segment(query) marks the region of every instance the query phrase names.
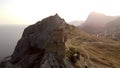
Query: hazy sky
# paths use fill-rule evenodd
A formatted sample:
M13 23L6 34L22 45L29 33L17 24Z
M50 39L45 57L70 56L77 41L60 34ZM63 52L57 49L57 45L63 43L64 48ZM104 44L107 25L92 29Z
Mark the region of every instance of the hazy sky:
M120 2L119 2L120 0L0 0L0 25L3 24L30 24L35 23L35 22L44 18L50 15L55 15L53 14L57 13L67 21L67 22L75 20L85 20L90 12L94 11L103 13L109 15L120 15Z

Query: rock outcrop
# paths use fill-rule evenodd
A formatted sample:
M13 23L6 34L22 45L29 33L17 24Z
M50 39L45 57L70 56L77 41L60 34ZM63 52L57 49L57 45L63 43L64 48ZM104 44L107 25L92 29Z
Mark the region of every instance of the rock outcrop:
M83 50L79 51L79 49L77 50L73 48L71 49L69 41L70 40L74 37L72 36L78 36L80 35L79 31L76 27L69 25L62 19L56 14L57 15L51 16L46 18L41 21L39 21L35 24L29 26L25 29L21 38L18 42L12 55L11 54L11 58L8 60L4 61L0 64L0 68L92 68L90 61L87 55L86 56ZM78 32L75 31L77 30Z

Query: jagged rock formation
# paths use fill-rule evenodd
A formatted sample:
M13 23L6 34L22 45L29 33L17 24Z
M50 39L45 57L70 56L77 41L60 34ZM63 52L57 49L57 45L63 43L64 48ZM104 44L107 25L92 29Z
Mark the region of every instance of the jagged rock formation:
M10 58L6 59L0 64L0 68L116 68L114 67L119 66L119 61L117 62L112 61L113 57L109 59L103 58L105 57L112 54L108 51L104 51L103 55L101 51L103 44L98 43L101 42L110 46L112 47L107 49L115 48L113 51L116 50L118 50L119 48L117 49L115 47L111 46L114 42L105 41L97 38L94 36L88 34L79 30L79 28L77 28L74 26L68 24L56 14L57 15L51 16L46 18L41 21L39 21L35 24L29 26L25 29L21 38L18 42L14 51ZM101 57L97 56L100 54L101 56L102 54L104 57L100 56ZM120 57L116 57L117 59L113 58L116 60L120 59L118 58ZM106 54L108 55L106 55L104 56L104 52ZM115 52L115 54L118 54L116 51ZM94 46L97 44L98 44L98 46ZM117 43L116 46L118 46ZM94 51L94 52L91 51L95 50ZM104 48L102 49L104 50ZM100 53L99 51L100 49ZM110 44L107 44L108 43ZM91 49L92 48L94 49ZM115 63L112 63L113 62Z

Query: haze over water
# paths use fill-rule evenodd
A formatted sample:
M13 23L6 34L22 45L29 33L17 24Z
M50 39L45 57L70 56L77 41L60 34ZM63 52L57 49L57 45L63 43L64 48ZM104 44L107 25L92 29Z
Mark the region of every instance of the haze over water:
M5 26L1 25L0 26L0 61L3 57L10 56L12 54L17 43L17 42L20 38L24 29L26 26L10 25L3 25Z

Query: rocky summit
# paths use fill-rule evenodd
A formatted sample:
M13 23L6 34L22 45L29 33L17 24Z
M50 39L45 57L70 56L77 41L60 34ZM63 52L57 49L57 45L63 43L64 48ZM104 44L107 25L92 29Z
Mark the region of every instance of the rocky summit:
M109 53L109 50L107 51L104 50L105 47L104 44L110 46L110 47L115 49L111 50L114 52L114 50L119 50L115 47L111 45L115 43L112 41L108 41L102 40L94 36L88 34L84 32L79 30L77 27L67 24L64 19L63 19L56 14L56 15L48 17L34 24L29 26L25 29L21 38L18 42L13 53L10 57L6 57L2 62L1 61L0 68L117 68L118 65L119 67L119 63L114 61L110 61L111 57L109 58L104 58L109 56L113 53ZM101 53L101 52L103 48L104 53ZM117 47L120 44L116 44ZM115 60L118 60L119 58L118 59L116 58ZM108 47L107 49L109 49ZM117 52L116 54L118 54ZM110 44L107 44L108 43Z

